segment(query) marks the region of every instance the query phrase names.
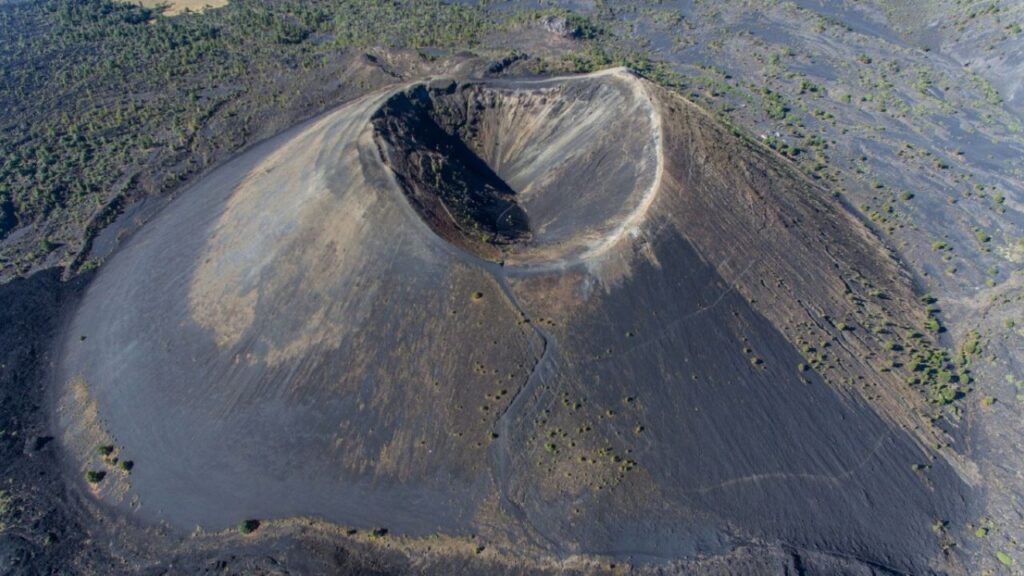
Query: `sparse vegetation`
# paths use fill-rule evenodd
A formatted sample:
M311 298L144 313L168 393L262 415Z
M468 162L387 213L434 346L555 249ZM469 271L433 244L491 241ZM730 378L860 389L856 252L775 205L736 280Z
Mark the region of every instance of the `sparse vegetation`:
M13 228L34 224L39 233L34 242L0 253L0 271L24 271L53 252L66 259L81 245L77 236L86 228L93 233L116 214L126 193L167 193L227 154L241 148L260 127L261 117L321 110L335 94L303 89L337 62L339 51L355 47L392 46L475 46L482 32L520 23L539 10L518 10L502 17L478 7L433 0L384 2L365 0L312 4L295 0L257 4L234 2L216 11L168 18L132 2L50 0L5 5L0 15L0 68L7 74L0 88L0 103L11 123L0 135L0 239ZM583 36L595 34L584 18L575 24ZM96 266L86 262L81 270Z

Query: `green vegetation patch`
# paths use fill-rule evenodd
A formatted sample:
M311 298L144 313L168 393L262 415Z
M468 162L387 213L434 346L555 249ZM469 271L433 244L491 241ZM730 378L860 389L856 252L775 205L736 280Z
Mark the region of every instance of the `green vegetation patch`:
M254 532L259 528L261 524L259 520L253 519L247 519L242 521L238 524L237 529L241 534L250 534Z
M56 249L70 256L83 230L93 230L110 221L120 209L117 199L143 191L152 195L170 192L214 162L244 147L266 119L288 112L309 116L331 103L313 100L304 83L323 84L318 75L334 71L346 52L381 46L408 48L477 46L483 35L522 24L544 11L521 10L493 13L480 6L433 0L347 0L330 3L283 0L272 2L233 2L214 11L170 17L134 3L105 0L45 0L4 4L0 14L0 67L5 73L0 92L0 239L14 229L34 224L41 240L0 255L0 264L21 273ZM600 33L585 18L565 13L580 39Z

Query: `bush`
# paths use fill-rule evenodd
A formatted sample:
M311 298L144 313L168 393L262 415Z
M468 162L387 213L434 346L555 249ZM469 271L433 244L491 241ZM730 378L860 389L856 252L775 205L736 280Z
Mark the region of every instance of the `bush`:
M89 483L94 485L99 483L105 478L106 474L104 471L91 470L86 472L85 477Z
M999 562L1006 566L1013 566L1013 559L1009 555L1001 551L997 551L996 555Z
M789 108L780 94L765 87L762 91L762 102L765 113L770 119L777 120L784 120L789 111Z
M257 530L260 526L260 521L255 519L247 519L239 523L238 527L238 531L242 534L250 534Z

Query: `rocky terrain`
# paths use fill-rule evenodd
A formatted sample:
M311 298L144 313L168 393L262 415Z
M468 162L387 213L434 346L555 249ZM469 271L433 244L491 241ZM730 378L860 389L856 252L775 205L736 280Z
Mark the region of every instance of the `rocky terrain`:
M277 118L184 172L189 184L139 202L140 191L112 196L65 254L18 260L17 270L32 274L3 284L4 477L0 568L7 572L376 572L991 573L1016 571L1020 522L1017 439L1021 311L1018 102L1014 85L999 72L1014 69L1016 9L935 3L927 24L882 4L662 2L652 6L569 3L566 11L494 5L456 13L461 21L495 19L489 32L469 35L483 59L453 49L348 51L336 62L360 80L329 88L338 107L306 98L285 105L293 119L325 111L259 144L285 122ZM8 221L8 254L32 244L24 213ZM216 18L246 3L181 19ZM510 45L530 51L502 57Z

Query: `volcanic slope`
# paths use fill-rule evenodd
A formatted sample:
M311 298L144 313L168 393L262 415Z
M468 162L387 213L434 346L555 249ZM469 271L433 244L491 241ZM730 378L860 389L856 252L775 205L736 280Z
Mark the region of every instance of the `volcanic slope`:
M62 390L56 407L63 445L81 470L109 469L97 497L144 521L218 530L250 517L318 516L337 523L414 535L473 535L494 548L543 559L596 555L660 561L718 552L753 543L851 558L877 568L918 572L946 565L935 520L963 524L969 488L951 465L922 447L933 438L916 416L923 411L898 369L882 362L882 340L923 322L906 276L863 227L777 157L741 139L686 101L619 68L586 76L525 80L431 80L373 93L247 152L184 193L104 264L66 328L56 371ZM130 474L104 463L95 446L108 442L135 465Z

